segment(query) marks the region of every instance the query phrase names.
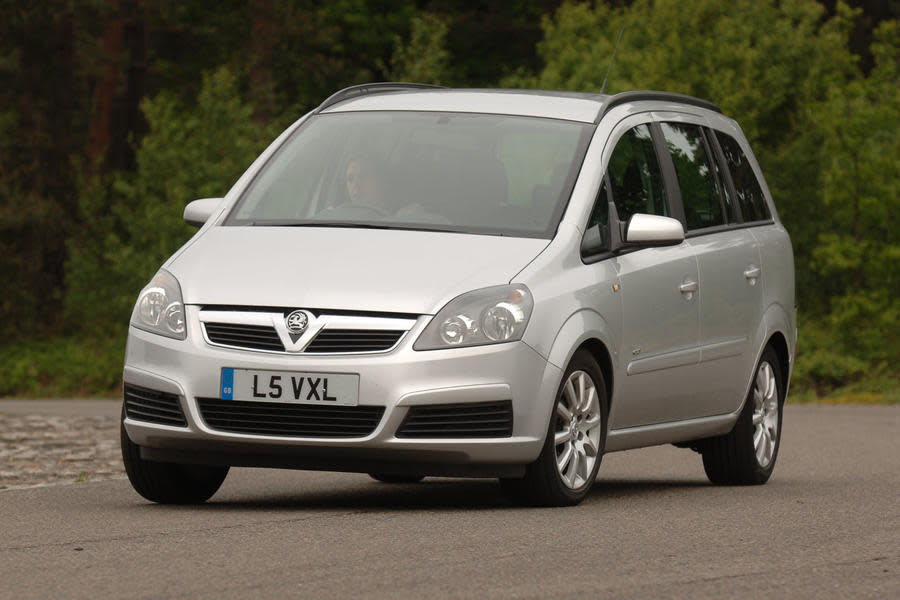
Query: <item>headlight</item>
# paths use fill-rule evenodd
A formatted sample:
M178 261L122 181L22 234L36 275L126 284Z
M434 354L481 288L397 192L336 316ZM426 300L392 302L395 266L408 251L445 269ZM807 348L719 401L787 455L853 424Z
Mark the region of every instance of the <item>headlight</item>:
M138 328L183 341L186 337L185 317L183 302L179 284L173 275L164 270L160 270L145 288L141 291L131 317L131 324Z
M462 294L448 303L432 320L419 337L414 346L414 350L429 350L482 345L515 341L521 339L533 310L533 300L528 288L520 284L513 284L486 288Z

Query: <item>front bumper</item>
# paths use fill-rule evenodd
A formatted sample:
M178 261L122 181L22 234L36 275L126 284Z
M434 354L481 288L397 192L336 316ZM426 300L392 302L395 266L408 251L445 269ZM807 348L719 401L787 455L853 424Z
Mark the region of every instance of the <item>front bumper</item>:
M536 459L544 441L551 407L562 373L530 347L521 342L478 347L417 352L411 346L429 319L423 316L394 350L383 354L328 356L312 356L264 353L211 346L204 341L197 317L198 307L187 306L188 337L184 342L130 328L123 378L125 383L178 395L188 427L173 427L126 418L124 425L130 440L142 447L144 458L180 462L358 471L485 475L509 472L507 467L524 465ZM359 374L359 405L385 406L385 412L378 426L368 436L355 438L308 438L232 433L212 429L204 422L195 399L219 396L222 367ZM398 438L394 435L411 406L499 401L513 401L513 436L498 438Z

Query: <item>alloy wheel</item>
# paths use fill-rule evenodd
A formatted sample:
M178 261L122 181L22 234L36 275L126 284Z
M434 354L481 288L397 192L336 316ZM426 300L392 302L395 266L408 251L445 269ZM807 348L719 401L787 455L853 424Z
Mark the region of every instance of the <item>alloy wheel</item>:
M753 395L754 406L752 422L754 427L753 440L756 458L760 466L764 468L768 466L774 456L778 435L779 411L780 409L776 378L771 365L764 360L760 365L756 377Z
M556 423L554 437L557 470L564 485L570 489L578 489L584 486L598 459L602 427L602 416L597 389L591 377L585 371L577 370L570 374L564 387L563 393L556 406Z

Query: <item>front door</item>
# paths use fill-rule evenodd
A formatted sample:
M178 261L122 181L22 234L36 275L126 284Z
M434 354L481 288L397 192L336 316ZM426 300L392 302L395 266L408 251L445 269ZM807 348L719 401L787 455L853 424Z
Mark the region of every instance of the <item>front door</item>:
M699 305L696 292L699 280L698 265L692 248L686 242L676 246L641 249L624 253L612 260L618 272L623 315L620 370L616 382L616 398L611 408L610 427L618 429L684 418L694 390L689 374L698 364ZM631 215L638 213L668 216L670 211L659 161L649 125L642 124L624 131L618 139L610 157L607 174L610 190L619 221L627 221Z

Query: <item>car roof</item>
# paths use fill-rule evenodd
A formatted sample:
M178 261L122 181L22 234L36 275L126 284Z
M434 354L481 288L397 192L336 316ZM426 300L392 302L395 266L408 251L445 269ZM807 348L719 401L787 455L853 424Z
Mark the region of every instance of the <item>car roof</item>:
M418 84L390 83L374 83L346 88L334 94L323 102L314 112L325 113L364 111L421 111L491 113L551 118L591 123L597 123L606 111L615 106L629 102L653 100L686 104L720 112L716 105L705 100L679 94L651 91L634 91L611 95L577 92L517 89L456 89Z

